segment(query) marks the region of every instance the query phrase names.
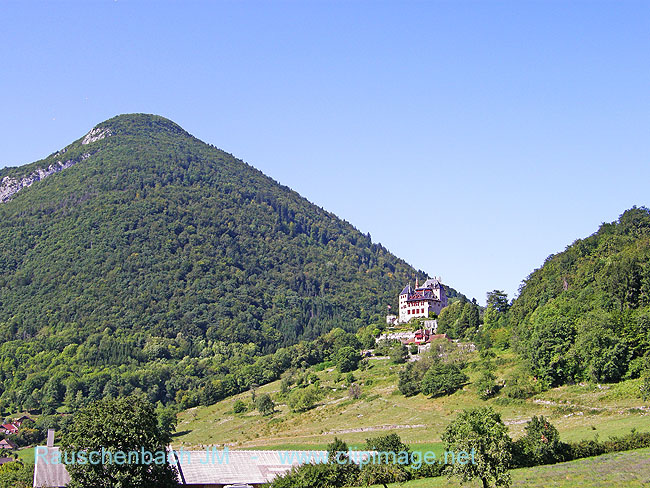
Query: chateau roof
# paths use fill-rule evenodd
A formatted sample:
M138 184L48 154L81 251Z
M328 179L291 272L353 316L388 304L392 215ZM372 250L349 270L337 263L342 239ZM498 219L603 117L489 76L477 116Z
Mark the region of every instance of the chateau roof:
M430 300L439 300L433 293L431 289L417 289L419 290L409 295L407 301Z
M412 290L410 286L410 282L409 284L407 284L405 288L404 288L400 294L400 295L409 294L409 296L412 292Z
M441 285L440 281L436 278L430 279L432 278L425 280L425 283L419 288L437 288Z

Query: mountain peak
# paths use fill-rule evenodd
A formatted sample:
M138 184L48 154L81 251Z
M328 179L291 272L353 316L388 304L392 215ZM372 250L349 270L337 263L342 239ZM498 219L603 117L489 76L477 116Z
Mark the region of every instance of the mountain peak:
M93 131L103 131L108 129L111 134L120 135L142 135L165 132L168 133L190 135L181 126L166 118L158 115L139 113L121 114L96 125Z

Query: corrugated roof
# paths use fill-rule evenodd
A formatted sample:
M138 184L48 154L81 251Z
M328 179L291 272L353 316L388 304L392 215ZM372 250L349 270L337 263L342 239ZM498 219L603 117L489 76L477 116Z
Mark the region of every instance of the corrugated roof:
M35 458L34 482L33 486L38 488L45 487L65 487L70 481L70 477L64 464L52 462L59 456L59 447L47 448L40 447L44 450L39 450Z
M287 472L294 466L308 462L322 462L326 460L327 453L323 451L241 451L237 450L229 451L209 448L203 451L177 451L177 458L179 462L179 472L185 484L217 483L221 484L240 483L266 483L279 474Z
M247 483L252 484L262 484L270 481L278 475L286 473L293 467L310 462L315 463L327 461L327 451L251 451L229 450L211 447L202 451L175 451L179 480L182 485ZM59 447L48 448L46 456L47 462L37 457L34 478L34 487L64 487L71 480L64 464L53 464L51 461L58 452ZM362 452L357 457L365 457L368 453Z

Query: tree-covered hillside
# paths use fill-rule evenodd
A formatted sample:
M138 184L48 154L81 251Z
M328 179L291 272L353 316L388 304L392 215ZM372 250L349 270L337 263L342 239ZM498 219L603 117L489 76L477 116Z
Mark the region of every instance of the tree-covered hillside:
M252 364L256 358L304 339L313 339L337 326L350 331L380 318L389 304L394 305L405 281L426 277L348 224L234 157L195 138L170 121L156 115L121 115L98 125L91 133L42 161L0 171L0 182L21 178L54 164L72 162L70 167L20 190L0 207L0 400L10 408L74 403L73 398L126 394L138 389L147 392L152 400L169 401L232 372L228 364Z
M650 209L635 207L624 212L616 222L603 224L596 233L585 239L578 239L563 252L549 257L541 268L533 272L523 283L519 295L508 312L509 323L514 335L512 340L518 349L530 362L534 374L552 385L575 381L588 380L601 382L616 381L626 375L637 377L643 366L643 356L650 352Z

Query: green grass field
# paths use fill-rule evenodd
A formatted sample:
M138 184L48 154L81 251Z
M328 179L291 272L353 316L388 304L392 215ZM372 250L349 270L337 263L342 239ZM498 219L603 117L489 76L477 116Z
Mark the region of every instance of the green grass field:
M35 459L34 458L35 448L31 447L33 448L24 448L17 451L18 455L18 458L22 461L30 463L34 463Z
M555 487L570 488L603 488L607 487L636 488L646 487L650 485L650 448L621 452L552 465L518 469L511 472L513 482L511 487L532 488L551 488ZM445 477L440 477L413 481L400 484L390 484L390 488L462 488L479 488L483 485L478 481L461 485L454 479L449 480Z
M402 365L392 365L389 360L371 360L369 370L353 372L362 389L362 397L356 400L349 399L347 386L337 380L338 373L330 368L316 372L325 395L316 408L300 414L291 412L278 398L280 382L273 382L258 389L256 394L269 393L278 405L273 415L264 417L254 410L241 414L233 414L232 405L238 399L251 403L251 392L244 393L207 407L196 407L180 413L174 446L197 447L208 445L228 445L234 448L261 449L310 449L323 448L336 436L346 441L350 447L361 447L366 438L394 432L399 434L403 441L415 448L441 450L441 436L445 428L461 409L489 404L500 412L514 439L521 436L526 422L534 415L544 415L557 427L565 441L594 438L597 434L601 440L628 432L633 428L642 431L650 431L650 408L638 398L639 380L631 380L612 385L574 385L553 389L528 400L509 401L502 399L480 400L471 384L449 396L431 399L421 394L407 399L397 391L397 374ZM500 355L497 374L501 379L517 364L514 355L508 352ZM471 383L478 375L468 367Z

